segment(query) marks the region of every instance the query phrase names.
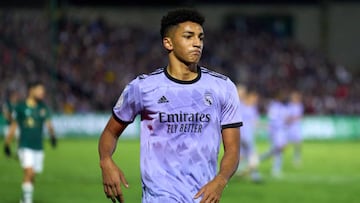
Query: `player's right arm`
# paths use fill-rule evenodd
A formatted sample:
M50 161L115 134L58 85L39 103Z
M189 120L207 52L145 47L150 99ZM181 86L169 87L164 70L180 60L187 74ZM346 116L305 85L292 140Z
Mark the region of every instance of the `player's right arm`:
M117 142L119 137L129 123L133 122L136 116L140 111L141 107L138 84L139 80L135 79L129 84L126 87L122 93L113 109L113 115L108 122L100 138L99 143L100 166L102 171L102 175L103 181L104 191L107 197L111 199L114 203L116 198L119 202L123 202L124 200L121 189L121 185L124 185L127 189L128 184L122 171L117 167L112 158L112 156L116 148Z
M128 188L128 184L123 173L119 167L115 163L112 158L112 156L116 148L117 142L119 137L124 130L127 126L127 123L117 121L113 115L109 120L100 138L98 147L100 159L100 165L102 172L103 185L105 194L109 198L114 202L116 202L115 198L120 202L125 202L123 197L121 188L121 184Z

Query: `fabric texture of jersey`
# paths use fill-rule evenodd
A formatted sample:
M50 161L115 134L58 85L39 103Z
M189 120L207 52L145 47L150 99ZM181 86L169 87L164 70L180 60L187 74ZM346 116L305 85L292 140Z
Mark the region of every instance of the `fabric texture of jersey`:
M50 118L50 113L47 107L44 103L40 102L34 107L27 105L25 101L24 101L17 104L14 111L14 116L17 122L20 131L19 148L29 148L35 150L43 150L43 129L45 121Z
M180 81L170 76L164 67L150 74L137 77L124 90L113 110L114 117L121 122L132 122L137 115L141 114L141 171L143 187L143 203L182 202L190 203L201 201L192 199L200 188L213 179L217 171L217 162L222 128L240 127L242 124L236 87L230 79L222 75L203 68L198 69L198 77L192 81Z

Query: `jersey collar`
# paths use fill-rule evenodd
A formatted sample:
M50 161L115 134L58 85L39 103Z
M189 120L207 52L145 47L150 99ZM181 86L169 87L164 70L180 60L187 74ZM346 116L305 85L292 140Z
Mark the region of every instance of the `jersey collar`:
M199 79L200 81L201 75L201 69L198 65L197 70L197 72L198 74L196 78L192 80L188 81L179 80L173 77L168 73L167 68L164 68L164 72L166 77L170 80L176 83L183 84L191 84L196 83Z

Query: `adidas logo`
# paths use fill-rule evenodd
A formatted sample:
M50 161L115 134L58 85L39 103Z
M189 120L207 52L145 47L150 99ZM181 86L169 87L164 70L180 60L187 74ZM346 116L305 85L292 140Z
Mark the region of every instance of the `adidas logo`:
M161 103L168 103L169 102L165 96L162 96L158 101L159 105Z

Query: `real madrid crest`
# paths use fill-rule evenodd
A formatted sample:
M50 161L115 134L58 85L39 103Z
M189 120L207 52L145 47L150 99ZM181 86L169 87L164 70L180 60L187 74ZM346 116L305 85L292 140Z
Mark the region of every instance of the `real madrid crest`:
M210 106L213 104L213 100L212 95L211 93L205 93L204 98L204 103L205 105Z

